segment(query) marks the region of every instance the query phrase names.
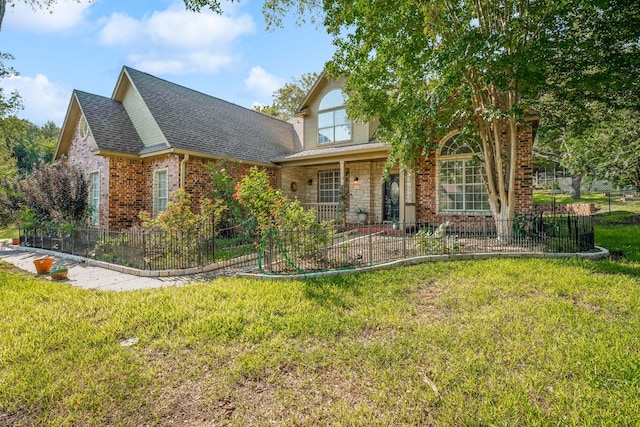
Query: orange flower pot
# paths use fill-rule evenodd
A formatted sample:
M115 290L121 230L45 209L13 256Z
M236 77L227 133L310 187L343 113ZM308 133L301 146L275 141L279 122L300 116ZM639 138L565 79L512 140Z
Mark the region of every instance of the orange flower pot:
M12 245L19 245L20 243L20 239L18 238L12 238Z
M41 258L38 258L33 261L36 268L38 274L48 274L50 271L54 261L54 258L50 257L45 257Z

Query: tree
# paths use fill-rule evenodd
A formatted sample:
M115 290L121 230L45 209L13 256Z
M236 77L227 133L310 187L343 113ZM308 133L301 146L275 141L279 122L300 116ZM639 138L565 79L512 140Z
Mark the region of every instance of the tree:
M53 122L48 122L44 125L41 128L26 120L12 116L4 119L0 120L0 141L4 142L12 154L13 158L17 161L17 172L22 175L28 174L43 161L47 163L52 160L60 130Z
M409 0L392 2L377 0L366 2L343 0L324 1L325 26L334 39L336 52L326 70L333 78L344 77L350 117L364 121L379 118L378 136L391 144L390 164L396 162L405 167L412 167L415 160L433 148L435 143L451 128L459 128L465 134L478 140L482 148L479 160L484 167L484 179L493 216L502 227L497 230L502 238L510 233L515 212L515 171L519 131L528 126L527 116L535 112L531 108L533 101L552 87L571 101L569 91L580 92L579 101L591 95L613 100L637 86L639 70L636 66L639 35L636 1L546 0L533 2L529 0L433 0L428 2ZM268 26L278 25L280 16L295 5L316 8L316 0L271 0L265 4ZM625 27L612 37L606 29L619 24ZM610 80L610 74L621 80L617 83ZM617 90L616 97L610 96L612 90Z
M4 185L10 178L14 176L17 170L16 158L13 155L13 151L6 140L0 139L0 186ZM17 110L22 106L19 95L15 90L10 95L5 94L4 89L0 87L0 120ZM0 53L0 78L5 78L17 74L13 68L5 66L4 61L14 59L8 54Z
M6 191L7 199L7 206L0 206L0 211L16 213L18 211L29 218L30 226L41 226L53 223L60 225L65 224L79 224L86 220L88 201L88 192L89 186L80 169L65 159L53 165L40 164L31 174L24 178L10 184Z
M0 87L0 118L3 118L13 113L22 108L22 105L20 97L17 91L14 91L9 94L5 93L4 89ZM5 65L5 61L15 59L11 54L0 52L0 78L7 78L18 74L16 70Z
M286 84L281 88L275 91L272 96L273 101L272 105L253 107L257 111L283 120L292 119L306 96L318 78L318 73L312 72L303 74L299 79L293 78L291 82Z

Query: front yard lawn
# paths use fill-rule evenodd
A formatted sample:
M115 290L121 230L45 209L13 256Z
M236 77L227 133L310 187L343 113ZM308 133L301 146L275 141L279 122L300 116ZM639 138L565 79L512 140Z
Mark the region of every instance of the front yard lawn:
M620 261L505 259L433 263L372 273L301 281L264 282L241 279L222 279L190 286L121 293L88 291L22 274L3 263L0 276L0 425L170 425L368 425L629 425L637 422L640 406L640 292L638 254L628 248L630 256ZM640 237L640 228L633 228L628 239ZM596 244L604 245L597 229ZM608 237L613 244L617 232Z

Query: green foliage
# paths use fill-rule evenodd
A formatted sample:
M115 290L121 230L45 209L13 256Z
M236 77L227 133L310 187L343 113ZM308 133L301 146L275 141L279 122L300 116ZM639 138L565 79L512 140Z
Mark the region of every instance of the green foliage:
M212 200L204 196L200 198L196 207L191 195L181 188L173 196L171 201L167 205L167 210L160 213L154 218L146 211L140 212L139 216L142 222L142 226L150 229L149 237L145 241L144 249L146 268L154 268L158 269L157 265L171 265L177 268L187 268L192 266L199 254L211 252L203 249L211 245L219 231L219 226L221 215L227 208L222 200ZM104 253L114 252L105 247Z
M220 217L222 212L227 209L222 200L212 200L206 197L201 197L196 209L194 205L192 196L181 187L173 196L171 201L167 202L167 210L159 213L154 219L147 211L141 211L139 215L143 227L157 228L167 231L180 231L188 234L195 233L199 230L219 223Z
M492 211L497 219L513 220L515 207L515 182L513 174L519 154L518 131L531 117L533 102L545 93L553 92L580 106L585 99L597 97L609 100L620 98L638 99L637 83L639 79L638 44L640 28L638 21L638 2L548 0L537 2L525 0L492 2L437 0L427 2L407 0L390 3L386 1L355 2L339 0L321 3L314 0L271 0L264 5L268 23L278 25L283 15L292 10L299 13L322 7L325 16L324 25L334 39L336 53L326 68L333 78L344 77L350 118L362 121L379 120L377 138L392 144L388 167L398 162L401 166L412 167L453 127L482 142L482 162ZM506 144L499 140L505 134Z
M234 196L248 211L257 221L258 229L261 236L267 236L271 230L277 235L282 234L280 240L286 242L286 251L294 256L303 258L313 256L317 250L331 241L334 231L332 222L317 223L315 210L304 210L299 200L291 200L282 194L281 190L275 188L271 185L269 175L265 170L253 167L249 175L244 177L237 185Z
M35 125L26 120L13 116L0 120L0 144L4 142L12 156L16 159L17 172L23 176L29 173L42 162L47 163L52 161L60 130L53 122L49 122L41 127ZM2 151L2 146L0 145L0 154Z
M418 246L421 253L433 255L446 254L451 254L460 252L460 248L456 236L447 235L447 230L450 226L450 222L448 221L441 224L434 230L427 228L421 228L414 238L414 239Z
M222 201L227 208L221 213L220 222L220 228L225 229L237 226L242 223L247 235L251 234L255 226L254 222L246 210L234 196L237 182L232 178L232 174L238 176L241 164L224 160L216 163L209 163L207 167L210 173L212 183L211 190L211 198Z
M299 79L293 78L291 82L287 83L281 88L275 91L272 96L274 104L265 106L257 106L253 108L257 111L283 120L291 119L300 107L304 99L319 77L318 73L304 73Z
M9 94L5 93L4 89L0 86L0 119L4 118L9 115L23 108L21 98L17 91L14 91ZM18 74L16 70L9 66L5 66L5 61L15 59L11 54L0 52L0 78L7 78ZM3 13L0 14L0 25L2 20ZM1 0L3 4L7 0ZM4 13L3 8L1 8Z
M587 176L608 181L620 188L631 186L640 192L640 110L634 110L608 106L602 102L591 102L573 110L569 102L555 100L548 94L539 102L538 108L545 112L542 118L540 130L535 147L536 154L544 158L553 159L575 176Z

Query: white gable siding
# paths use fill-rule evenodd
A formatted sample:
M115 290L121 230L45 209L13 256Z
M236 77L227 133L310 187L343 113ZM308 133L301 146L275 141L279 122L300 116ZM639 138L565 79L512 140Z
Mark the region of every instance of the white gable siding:
M325 79L318 88L318 90L314 97L309 103L309 113L304 120L304 149L309 150L339 146L368 143L373 132L370 129L370 124L351 121L352 129L351 127L352 136L350 141L345 142L318 144L318 114L320 102L326 93L334 89L342 89L343 82L339 82Z
M164 144L168 145L168 142L158 126L155 120L137 90L130 84L122 102L122 103L132 123L140 137L145 147L153 146L160 144Z

